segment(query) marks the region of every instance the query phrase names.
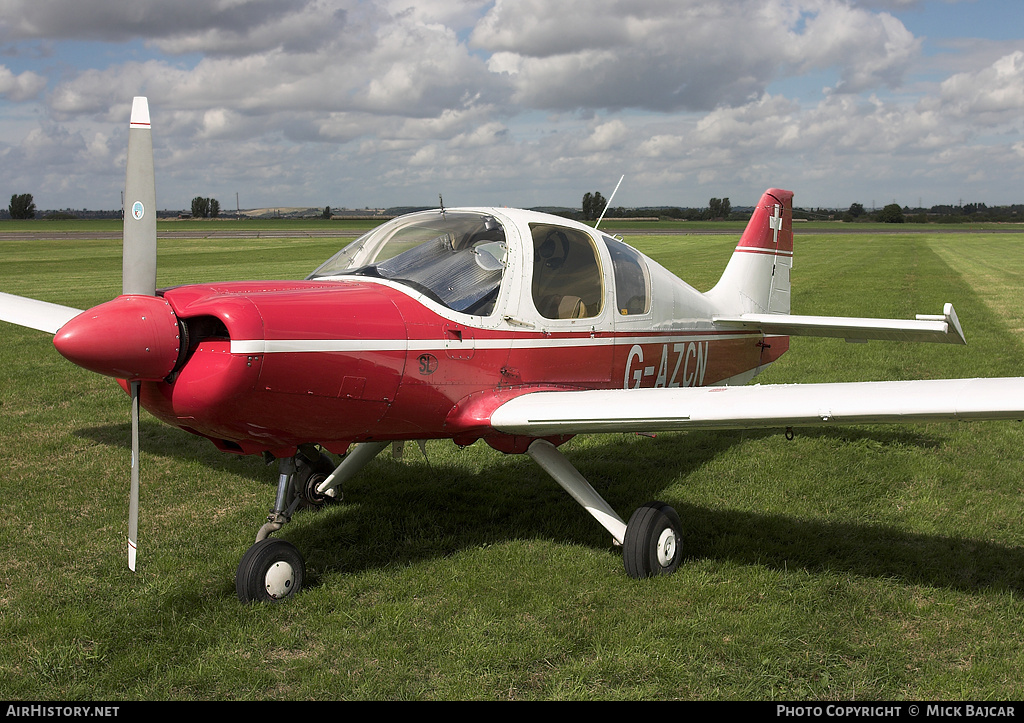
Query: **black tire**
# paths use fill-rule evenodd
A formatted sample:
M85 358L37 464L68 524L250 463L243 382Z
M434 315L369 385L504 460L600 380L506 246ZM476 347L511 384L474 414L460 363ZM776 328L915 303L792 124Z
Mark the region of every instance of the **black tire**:
M631 517L627 525L623 547L623 557L625 569L628 575L635 579L671 574L679 567L682 557L682 528L680 519L672 507L660 502L650 502L638 508Z
M241 560L236 573L236 592L240 601L244 603L259 602L276 602L292 597L300 591L304 581L305 567L303 558L295 546L284 540L269 538L256 543L247 550Z

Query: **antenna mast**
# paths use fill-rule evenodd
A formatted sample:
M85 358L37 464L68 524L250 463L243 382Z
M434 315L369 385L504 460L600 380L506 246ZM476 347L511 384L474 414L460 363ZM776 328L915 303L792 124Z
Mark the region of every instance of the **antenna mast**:
M600 217L595 225L595 230L598 228L607 210L611 205L611 202L618 190L624 178L624 175L622 175L607 202L604 209L603 209Z

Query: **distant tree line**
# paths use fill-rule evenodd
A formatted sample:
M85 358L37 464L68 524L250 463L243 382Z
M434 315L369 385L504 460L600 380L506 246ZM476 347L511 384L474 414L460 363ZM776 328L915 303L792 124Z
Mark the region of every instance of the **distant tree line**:
M847 210L819 208L794 208L794 218L809 220L835 220L849 222L924 223L1024 222L1024 204L1001 206L989 206L984 203L973 203L912 208L893 203L878 209L867 210L863 203L855 202ZM595 221L603 215L607 219L644 217L694 221L721 220L743 221L748 219L752 211L750 207L733 208L729 198L711 198L705 208L667 206L647 207L607 207L608 202L600 192L587 192L583 197L580 210L548 208L551 212L586 221ZM37 214L33 194L12 194L6 213L0 206L0 218L33 219ZM191 213L194 218L214 218L220 216L221 208L217 199L198 196L192 200ZM46 212L46 218L97 218L116 217L117 211L73 211ZM396 215L420 208L388 208L388 215ZM323 209L322 218L332 218L332 209L328 206Z
M923 223L1015 222L1024 222L1024 204L990 207L983 203L972 203L957 205L937 205L926 208L902 206L896 203L889 204L878 210L867 211L861 203L853 203L846 212L836 214L835 218L847 222Z
M32 194L13 194L11 198L8 210L11 218L16 220L31 219L35 217L36 213L36 209Z
M582 217L584 221L590 221L600 219L607 206L607 201L600 192L592 193L588 192L583 196L582 203Z
M220 216L220 204L216 199L197 196L192 200L191 209L193 218L214 218Z
M794 218L806 220L837 220L847 222L922 223L1017 222L1024 222L1024 204L990 207L983 203L971 203L960 205L938 205L927 208L912 208L893 203L878 209L867 210L862 203L853 203L847 210L815 208L794 208ZM707 206L702 208L665 206L653 207L627 207L602 208L606 219L617 218L652 217L692 221L725 220L741 221L749 219L752 211L750 207L733 208L729 198L710 198ZM604 200L599 194L587 193L584 197L582 212L576 216L585 221L597 220L601 212L594 213L593 198Z

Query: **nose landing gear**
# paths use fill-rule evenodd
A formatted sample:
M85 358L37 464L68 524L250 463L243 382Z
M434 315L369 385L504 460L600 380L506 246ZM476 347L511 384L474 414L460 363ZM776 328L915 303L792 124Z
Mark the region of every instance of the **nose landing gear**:
M359 444L335 467L327 455L320 454L318 450L304 445L294 457L279 459L278 485L275 505L257 534L256 541L242 557L236 572L236 594L242 603L282 601L296 595L303 587L306 574L304 559L296 547L288 541L269 537L290 521L292 514L301 507L319 507L342 499L341 482L349 478L384 448L385 444Z

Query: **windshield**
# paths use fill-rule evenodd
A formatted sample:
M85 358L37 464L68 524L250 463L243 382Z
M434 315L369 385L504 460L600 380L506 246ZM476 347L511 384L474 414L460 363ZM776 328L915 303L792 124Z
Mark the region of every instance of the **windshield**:
M432 212L399 219L373 230L343 249L313 272L308 279L345 275L355 275L388 279L410 287L453 310L474 315L488 315L493 312L506 262L505 231L494 217L486 214L462 212Z

